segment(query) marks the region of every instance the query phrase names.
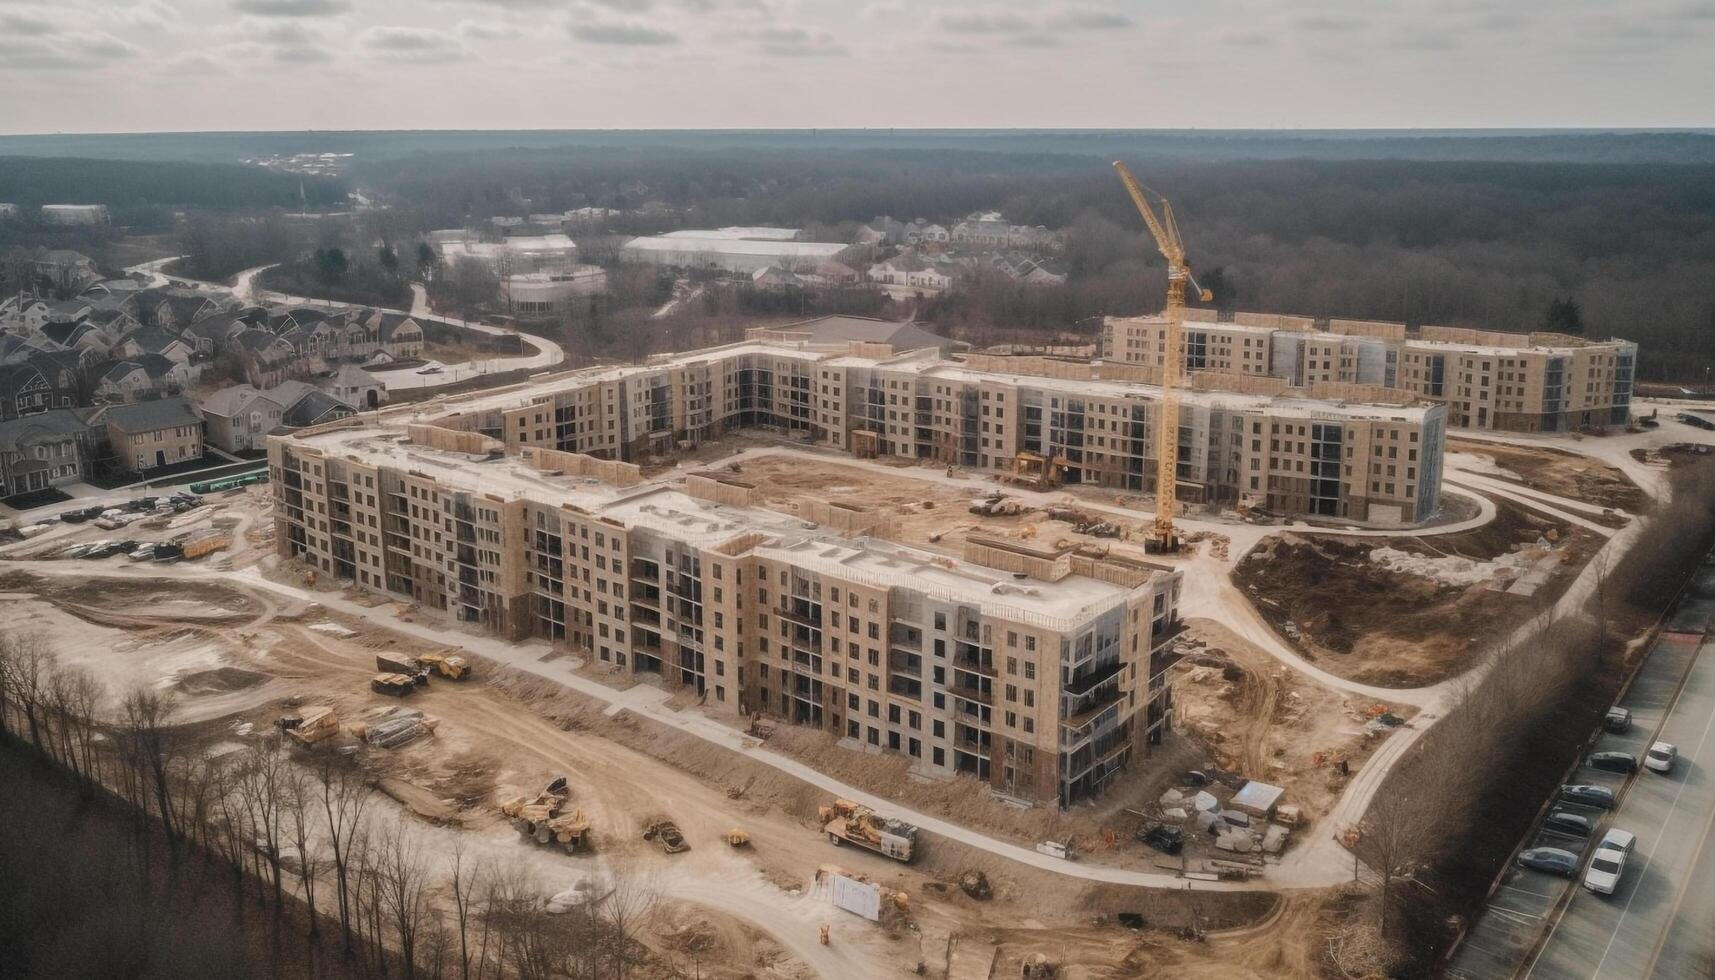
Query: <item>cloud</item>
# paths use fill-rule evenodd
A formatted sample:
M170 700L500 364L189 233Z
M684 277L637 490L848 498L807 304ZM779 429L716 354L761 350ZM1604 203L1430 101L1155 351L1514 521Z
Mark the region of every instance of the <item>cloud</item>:
M524 32L517 26L506 22L463 20L456 26L456 33L463 37L475 40L488 40L520 37Z
M1082 30L1106 30L1119 29L1133 26L1134 20L1129 16L1110 9L1087 7L1070 7L1050 15L1046 21L1046 26L1051 30L1077 31Z
M1016 15L1006 13L996 14L973 12L943 13L936 20L942 29L950 33L976 35L989 35L1026 32L1035 28L1030 21Z
M40 37L53 35L61 33L61 27L49 17L35 11L19 10L0 12L0 33L10 37Z
M160 30L164 29L180 18L179 12L173 7L161 0L145 0L135 6L120 8L113 12L114 19L120 24L127 27Z
M225 75L233 73L231 67L227 60L205 52L192 52L176 56L160 63L158 70L162 74L172 77L188 75Z
M569 32L575 39L596 44L630 46L656 46L677 44L681 38L672 32L646 26L621 22L574 24L568 25Z
M1368 25L1368 20L1362 17L1330 14L1307 14L1294 19L1294 24L1304 30L1325 33L1343 33L1362 29Z
M828 32L821 30L811 30L795 26L784 26L767 28L743 35L755 43L758 51L764 54L780 57L842 56L850 53L845 46L836 42Z
M364 31L358 41L365 48L388 60L414 62L441 62L469 59L473 54L454 36L442 31L426 28L391 26L373 26Z
M0 47L0 68L20 68L44 70L91 69L100 67L108 61L133 58L142 53L136 46L104 32L74 34L61 34L51 37L36 36L15 39Z
M344 13L352 8L351 0L234 0L234 6L239 12L268 17L317 17Z

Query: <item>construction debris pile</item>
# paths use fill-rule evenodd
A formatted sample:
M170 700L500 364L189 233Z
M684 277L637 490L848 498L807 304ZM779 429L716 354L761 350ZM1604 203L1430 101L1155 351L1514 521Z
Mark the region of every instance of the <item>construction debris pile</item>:
M1185 859L1186 877L1205 880L1245 878L1260 871L1267 855L1278 854L1286 847L1293 829L1303 820L1298 806L1282 804L1283 788L1216 770L1187 772L1181 786L1164 792L1137 834L1139 839L1167 854L1176 854L1187 838L1211 841L1215 849L1232 857L1208 858L1196 863ZM1174 859L1162 865L1178 868L1182 859Z
M439 720L416 709L394 706L385 710L376 721L352 725L352 733L366 743L388 749L398 748L432 734Z

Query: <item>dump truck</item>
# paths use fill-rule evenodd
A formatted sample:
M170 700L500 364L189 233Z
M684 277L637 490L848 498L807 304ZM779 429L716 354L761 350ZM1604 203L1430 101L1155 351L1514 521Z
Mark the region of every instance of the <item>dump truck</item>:
M831 804L825 804L818 808L824 831L835 846L850 843L908 864L914 859L917 830L915 826L877 814L869 808L850 800L838 799Z
M375 658L378 671L408 676L416 685L427 685L429 672L416 658L390 653L381 653Z
M412 676L391 672L383 672L373 676L370 685L373 692L385 695L402 697L411 693L417 685L417 681Z
M666 853L677 853L688 849L688 845L682 833L673 821L657 821L647 825L642 836L644 840L658 840Z
M315 744L337 734L339 730L337 713L330 707L322 706L306 709L296 714L284 716L279 721L279 725L284 732L299 743L307 746Z
M427 653L416 660L424 669L449 679L461 681L469 679L470 667L467 661L460 656L435 653Z
M523 836L542 846L557 845L568 853L574 853L588 842L590 823L581 809L566 810L569 793L568 780L562 776L553 780L539 793L531 797L521 796L501 804L502 813L511 819L513 827Z

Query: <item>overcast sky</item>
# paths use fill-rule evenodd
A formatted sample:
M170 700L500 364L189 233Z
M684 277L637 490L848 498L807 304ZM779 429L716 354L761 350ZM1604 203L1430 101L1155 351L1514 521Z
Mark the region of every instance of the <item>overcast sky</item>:
M0 132L430 128L1161 127L1253 128L1710 126L1715 123L1715 0L1200 0L1196 2L928 2L917 0L0 0Z

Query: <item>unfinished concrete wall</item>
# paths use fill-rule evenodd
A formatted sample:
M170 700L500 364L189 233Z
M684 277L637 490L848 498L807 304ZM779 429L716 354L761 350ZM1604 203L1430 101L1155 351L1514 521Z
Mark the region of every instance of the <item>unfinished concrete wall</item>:
M1185 308L1181 322L1219 323L1219 310L1211 308Z
M1286 379L1260 375L1247 375L1231 373L1197 371L1190 374L1188 380L1190 388L1201 391L1224 391L1247 394L1274 396L1286 394L1290 389L1290 384Z
M1427 325L1420 329L1418 339L1431 342L1506 348L1523 348L1530 345L1530 336L1522 334L1461 328Z
M1160 366L1126 363L1115 361L1102 361L1096 368L1096 375L1100 380L1160 385L1162 382L1163 370Z
M1052 582L1062 580L1073 573L1072 553L1033 548L1008 539L972 534L965 541L963 556L966 561L1007 572L1026 574L1032 578Z
M1564 334L1544 332L1533 332L1527 335L1530 346L1578 348L1593 346L1595 342L1585 338Z
M1073 553L1069 556L1072 573L1130 589L1134 589L1144 584L1158 574L1172 574L1170 568L1128 559L1113 557L1096 557Z
M685 491L689 496L725 505L747 507L759 505L760 501L754 485L709 474L692 474L686 480Z
M1073 380L1088 380L1095 377L1095 368L1090 362L1063 358L1032 355L970 354L965 361L966 366L972 370L988 373Z
M898 523L896 519L869 509L830 501L815 500L797 502L796 509L798 516L849 536L894 537L898 531Z
M1408 405L1419 401L1419 396L1411 390L1383 386L1334 382L1312 382L1306 390L1309 397L1314 399L1371 403L1391 405Z
M1354 336L1361 336L1395 340L1404 340L1406 336L1406 327L1403 323L1384 321L1340 319L1329 319L1328 324L1328 332Z
M618 487L634 486L644 481L640 467L636 464L614 460L606 460L585 454L535 447L522 447L518 449L518 457L529 465L545 473L555 473L571 477L590 477Z
M504 447L500 441L473 431L445 428L437 424L408 424L407 429L408 440L413 444L443 451L477 455L486 455L503 451Z
M848 355L880 360L892 359L895 350L891 344L869 342L851 341L848 346Z
M1314 328L1314 319L1310 317L1269 313L1235 312L1232 322L1238 325L1261 327L1274 330L1307 331Z

